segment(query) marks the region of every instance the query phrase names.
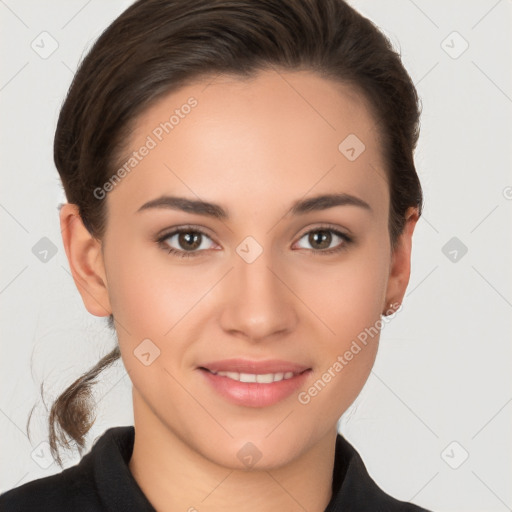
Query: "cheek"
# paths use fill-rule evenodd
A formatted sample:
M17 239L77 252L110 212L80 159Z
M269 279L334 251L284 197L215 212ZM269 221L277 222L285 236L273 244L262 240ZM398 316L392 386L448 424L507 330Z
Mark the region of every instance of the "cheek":
M361 251L351 264L341 265L329 274L324 274L322 279L315 280L311 290L310 298L317 301L311 304L311 309L321 312L321 319L332 332L322 328L326 335L316 337L317 371L314 378L300 397L300 407L313 416L323 416L333 423L342 415L358 396L366 382L373 366L377 352L380 335L382 304L387 282L387 264L385 256L377 257L370 251L366 252Z
M180 375L182 364L186 354L191 326L196 324L195 320L200 309L195 305L211 286L207 278L197 278L198 272L188 268L166 264L166 254L161 255L147 248L138 250L117 245L116 254L110 253L109 294L114 317L118 323L117 332L123 363L138 395L142 396L147 404L161 404L152 408L155 414L169 415L179 421L179 411L190 409L190 398L173 376ZM162 400L162 392L165 388L165 396L172 396L173 400Z
M331 344L339 348L357 336L364 329L374 324L381 316L389 273L389 258L385 242L379 242L365 244L347 255L337 265L319 266L313 280L310 273L302 277L301 296L307 298L305 301L318 316L327 329L328 338L332 340Z
M386 240L379 240L375 235L365 246L360 248L338 265L318 273L315 280L309 280L309 297L312 310L318 311L323 323L329 327L329 331L322 327L325 335L316 337L317 343L318 369L315 382L311 383L304 396L305 407L313 414L324 414L328 408L333 421L343 414L361 391L372 369L377 352L380 333L382 306L387 284L389 263Z
M194 306L208 291L218 277L206 268L199 269L191 265L183 264L157 247L150 247L150 241L139 246L121 248L113 243L118 254L109 254L109 270L108 275L110 300L114 316L126 329L132 337L151 337L151 333L160 339L183 318L194 317Z

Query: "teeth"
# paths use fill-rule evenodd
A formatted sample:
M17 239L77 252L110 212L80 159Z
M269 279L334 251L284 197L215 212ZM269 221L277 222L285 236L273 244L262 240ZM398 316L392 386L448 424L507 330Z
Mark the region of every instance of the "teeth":
M283 380L288 379L294 376L294 373L290 371L285 373L281 372L277 373L261 374L254 374L233 372L223 371L217 372L211 372L217 375L227 377L231 379L246 383L264 383L266 384Z

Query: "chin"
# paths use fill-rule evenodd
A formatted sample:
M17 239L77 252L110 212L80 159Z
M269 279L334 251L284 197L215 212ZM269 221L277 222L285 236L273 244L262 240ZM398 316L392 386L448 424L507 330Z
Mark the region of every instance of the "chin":
M223 440L213 440L209 437L205 446L198 447L198 451L205 457L215 464L223 466L231 470L244 470L248 471L265 470L273 470L288 464L301 455L304 444L300 435L295 436L285 431L278 435L268 435L268 428L265 434L252 435L246 435L232 438L225 436Z

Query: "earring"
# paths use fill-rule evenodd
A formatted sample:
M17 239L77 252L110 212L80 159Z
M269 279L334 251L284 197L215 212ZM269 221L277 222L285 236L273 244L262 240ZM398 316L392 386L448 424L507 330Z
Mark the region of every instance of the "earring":
M389 316L392 314L393 314L400 308L401 304L402 303L393 304L395 303L391 302L389 304L389 308L383 312L382 313L383 316Z

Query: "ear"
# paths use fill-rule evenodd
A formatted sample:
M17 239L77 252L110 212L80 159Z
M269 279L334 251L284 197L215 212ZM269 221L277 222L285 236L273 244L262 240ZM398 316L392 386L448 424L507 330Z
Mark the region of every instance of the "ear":
M91 235L83 223L76 204L65 203L60 206L60 219L61 233L72 276L87 310L95 316L108 316L112 313L108 292L106 276L101 248L101 242Z
M409 282L411 265L412 237L414 229L419 218L418 208L414 207L410 207L405 214L406 220L403 231L397 241L397 245L391 256L390 269L386 294L386 300L383 306L383 314L386 315L392 314L399 306L403 300L407 286Z

